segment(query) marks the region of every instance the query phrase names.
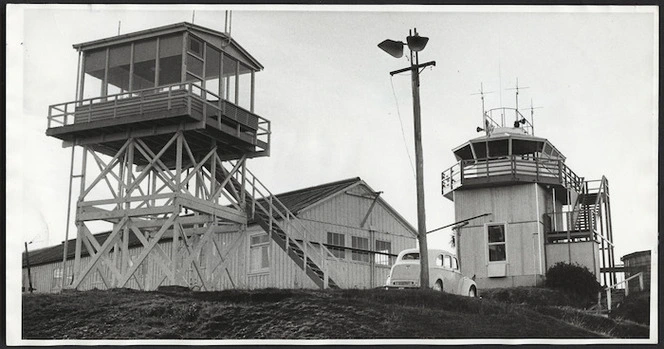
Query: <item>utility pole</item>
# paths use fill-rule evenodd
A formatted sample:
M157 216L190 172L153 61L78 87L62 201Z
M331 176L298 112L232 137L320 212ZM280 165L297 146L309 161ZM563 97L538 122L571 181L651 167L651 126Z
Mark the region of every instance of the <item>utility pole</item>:
M29 292L32 293L33 293L33 289L34 290L32 285L31 272L29 258L28 247L28 243L26 242L24 242L26 257L27 271L28 275L29 287Z
M431 65L435 66L435 61L419 64L419 59L418 52L424 49L429 38L419 36L415 27L414 31L409 31L409 35L406 43L390 40L386 40L377 46L396 58L403 57L403 46L408 45L410 52L410 67L391 72L391 76L406 71L411 71L414 121L414 137L416 160L416 181L417 201L418 223L418 237L420 256L420 289L429 289L429 271L427 237L423 176L423 156L421 136L421 117L419 88L420 84L419 79L420 69Z

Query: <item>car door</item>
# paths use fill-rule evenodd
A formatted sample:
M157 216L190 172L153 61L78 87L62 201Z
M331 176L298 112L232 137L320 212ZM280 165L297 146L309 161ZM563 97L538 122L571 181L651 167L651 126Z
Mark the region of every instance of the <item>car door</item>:
M451 260L451 256L447 255L443 255L443 268L442 272L444 275L444 291L450 293L457 294L457 281L455 280L454 273L452 270Z
M454 284L454 290L450 292L452 292L456 294L461 294L465 293L461 289L463 281L463 275L460 273L458 261L456 257L453 256L452 255L450 259L451 263L451 267L450 265L452 283Z

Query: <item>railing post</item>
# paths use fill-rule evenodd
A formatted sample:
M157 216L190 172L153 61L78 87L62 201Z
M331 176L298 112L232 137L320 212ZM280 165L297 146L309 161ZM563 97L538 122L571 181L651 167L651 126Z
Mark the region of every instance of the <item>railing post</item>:
M643 276L643 272L642 272L640 273L639 274L639 283L640 291L643 291L644 289L644 283Z
M172 96L172 87L171 85L168 89L167 98L167 110L170 110L172 106L171 100Z
M459 179L460 185L463 185L464 173L464 162L463 160L459 163L460 165L460 177ZM452 183L450 187L452 189L454 189ZM453 176L453 174L451 170L451 179ZM450 180L453 182L453 179Z
M256 187L255 183L256 177L252 177L252 199L253 197L252 204L252 209L251 213L253 218L255 214L256 194Z

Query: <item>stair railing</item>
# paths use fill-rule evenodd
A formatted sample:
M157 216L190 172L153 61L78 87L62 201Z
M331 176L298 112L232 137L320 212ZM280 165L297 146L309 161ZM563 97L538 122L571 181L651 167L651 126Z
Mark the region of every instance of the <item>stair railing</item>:
M280 226L286 235L286 247L287 249L291 241L303 252L303 264L305 271L307 267L306 262L308 258L318 266L323 273L324 288L328 286L328 279L331 274L337 275L327 266L326 259L330 258L336 262L341 262L323 243L315 240L315 245L310 241L309 237L314 236L298 218L273 194L267 188L252 172L246 169L244 175L244 181L240 171L236 171L232 175L238 184L244 183L244 190L250 195L251 205L251 210L250 214L253 218L257 208L265 214L269 218L270 228L273 222ZM318 260L310 258L316 254L307 253L308 251L319 251ZM229 165L234 167L236 161L228 161ZM340 279L335 277L333 279L338 283ZM302 244L296 239L301 238ZM264 204L268 204L266 208Z
M604 290L600 291L598 295L598 303L601 298L601 293L606 291L607 299L607 308L610 312L612 307L611 301L612 303L612 298L611 289L617 289L617 285L618 286L624 283L625 285L625 297L629 295L629 281L638 277L639 281L639 287L640 291L644 290L643 272L638 272L640 273L635 274L624 280L615 284L605 287Z

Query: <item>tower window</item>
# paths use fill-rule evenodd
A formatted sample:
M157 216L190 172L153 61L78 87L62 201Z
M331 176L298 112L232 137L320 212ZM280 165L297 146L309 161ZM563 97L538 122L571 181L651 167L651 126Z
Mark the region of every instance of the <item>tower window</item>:
M506 261L506 248L505 227L504 223L499 225L488 225L487 228L488 244L489 262L495 262Z

